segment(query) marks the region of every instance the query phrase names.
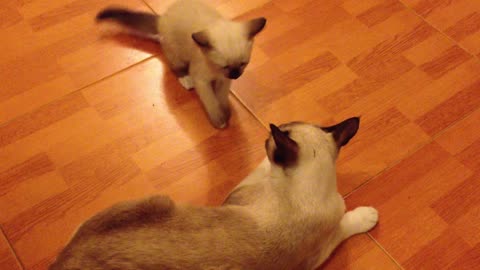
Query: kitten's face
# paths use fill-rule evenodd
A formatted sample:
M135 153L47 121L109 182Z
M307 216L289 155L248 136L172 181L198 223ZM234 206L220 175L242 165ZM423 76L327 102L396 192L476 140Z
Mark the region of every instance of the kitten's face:
M294 167L313 160L321 162L330 162L335 161L340 148L347 143L356 133L359 127L359 118L355 117L346 120L336 125L328 127L322 127L308 123L296 122L281 125L277 127L271 124L271 136L267 139L266 144L267 154L270 160L278 165L285 167Z
M211 63L215 65L218 70L223 73L224 76L229 79L236 79L240 77L243 73L250 60L250 56L252 47L252 41L239 39L234 45L227 45L220 42L215 42L218 44L223 44L212 47L209 51L205 52L206 57L210 60ZM232 44L235 42L230 42L228 43Z
M193 40L201 47L204 54L217 69L228 79L238 79L243 73L250 60L250 57L253 44L253 37L262 30L267 20L260 18L245 23L241 23L228 21L224 21L217 23L205 31L199 32L192 35Z

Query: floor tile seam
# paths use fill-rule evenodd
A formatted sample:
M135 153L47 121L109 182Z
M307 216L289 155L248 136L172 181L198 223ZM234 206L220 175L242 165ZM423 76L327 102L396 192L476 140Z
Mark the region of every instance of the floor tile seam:
M396 265L398 269L404 270L404 269L400 263L386 250L386 248L381 245L370 233L371 232L366 232L367 236L374 242L376 246L380 248L383 253Z
M432 136L430 136L430 138L426 143L421 145L410 153L410 154L396 162L391 165L378 173L370 177L364 182L358 186L356 187L351 191L344 195L345 199L358 190L362 188L362 187L370 182L397 165L404 160L407 159L422 148L423 147L431 143L436 141L440 136L446 132L451 128L457 124L470 116L475 113L477 109L480 109L480 107L479 107L464 115L455 121L451 123L445 127L443 129ZM449 153L452 157L456 155Z
M67 96L70 95L77 93L95 85L100 83L113 77L121 73L126 72L132 68L136 66L144 63L156 57L155 55L152 55L148 57L130 65L103 77L78 88L72 91L58 97L50 101L43 104L37 108L32 111L27 112L14 117L2 123L0 123L0 128L1 128L18 119L27 114L34 112L39 109L43 107L47 106L58 101Z
M106 76L87 84L87 85L80 87L79 88L59 97L56 99L46 103L40 106L39 108L50 104L66 96L83 90L94 85L112 77L129 69L133 67L149 60L156 56L157 55L152 55L148 57L130 65L126 67L116 71ZM6 125L10 122L26 114L22 114L18 116L17 116L2 123L0 123L0 127ZM139 0L146 5L148 9L152 11L153 13L157 14L155 10L144 0Z
M343 198L346 199L350 196L356 192L357 192L372 181L376 179L393 168L399 164L403 161L409 158L419 151L421 149L427 145L435 141L431 138L424 143L420 145L403 158L399 159L398 161L394 162L389 166L368 178L362 183L344 195Z
M426 18L419 14L412 8L401 0L396 0L399 2L408 10L412 12L423 21L426 23L456 45L470 55L475 59L480 61L480 57L479 56L474 54L467 49L458 42L451 37L442 30L429 22Z
M231 93L234 98L241 104L244 109L246 109L249 114L262 126L267 130L269 130L268 126L266 125L258 115L254 113L253 109L252 109L245 103L237 93L232 90L231 89Z
M20 268L20 269L24 270L25 268L13 246L7 236L4 232L4 231L1 225L0 226L0 233L5 240L11 253L12 253L17 264Z
M156 15L158 15L158 14L152 6L145 0L141 0L141 2L143 2L148 8L148 9Z
M441 130L433 135L434 136L431 136L433 140L435 140L446 132L451 128L457 124L470 116L476 112L480 107L478 107L473 110L472 111L465 114L464 115L453 122L449 124ZM480 81L480 78L479 79Z

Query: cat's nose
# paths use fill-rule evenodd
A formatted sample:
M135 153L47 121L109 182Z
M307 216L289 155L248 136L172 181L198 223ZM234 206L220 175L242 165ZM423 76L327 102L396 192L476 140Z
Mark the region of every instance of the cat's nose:
M229 71L228 77L231 79L236 79L240 77L241 75L241 73L239 69L238 68L234 68Z

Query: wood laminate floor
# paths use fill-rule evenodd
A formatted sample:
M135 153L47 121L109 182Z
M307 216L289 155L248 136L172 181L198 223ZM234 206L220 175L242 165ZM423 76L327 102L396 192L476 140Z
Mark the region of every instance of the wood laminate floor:
M470 269L480 269L480 2L475 0L245 0L210 0L227 17L243 19L265 16L268 20L267 28L256 39L252 60L246 72L232 87L233 115L229 129L219 131L212 128L194 92L184 91L163 63L161 52L154 43L121 35L111 36L99 30L93 19L99 9L114 4L160 13L173 1L157 0L61 0L3 0L0 9L0 252L0 269L45 269L82 221L113 203L156 193L168 194L177 201L206 205L219 205L228 191L252 170L263 157L268 124L302 120L328 125L352 116L362 116L360 132L342 152L338 162L339 188L349 208L371 204L380 211L380 223L372 232L351 238L343 244L326 264L324 269Z

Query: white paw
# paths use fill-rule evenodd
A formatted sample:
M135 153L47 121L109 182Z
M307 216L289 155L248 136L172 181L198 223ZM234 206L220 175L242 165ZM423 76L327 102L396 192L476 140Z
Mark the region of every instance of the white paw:
M222 110L215 110L217 111L211 112L209 114L209 118L213 126L218 129L223 129L227 127L228 122L228 118L229 116L225 114Z
M366 232L373 228L377 224L378 220L378 212L375 208L362 206L363 207L358 207L349 213L350 215L349 226L353 233L361 233Z
M225 122L221 124L217 127L220 129L224 129L227 125L227 123Z
M225 115L222 114L222 115L211 118L210 119L214 127L218 129L223 129L227 127L228 119Z
M178 78L178 80L183 87L187 90L190 90L194 88L194 84L193 80L189 75Z

